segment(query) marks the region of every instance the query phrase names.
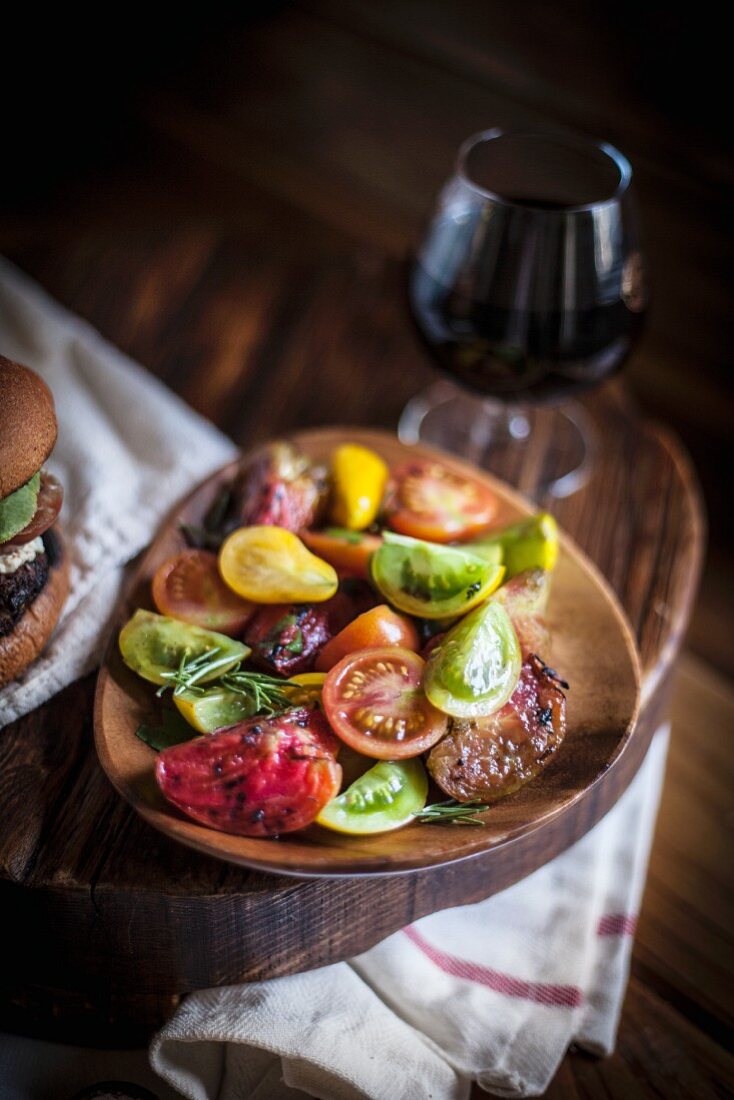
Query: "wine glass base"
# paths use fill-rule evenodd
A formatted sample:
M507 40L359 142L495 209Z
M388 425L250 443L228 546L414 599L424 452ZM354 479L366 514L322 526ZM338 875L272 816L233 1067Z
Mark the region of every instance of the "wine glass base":
M450 451L503 478L531 496L563 498L572 495L585 485L593 469L597 435L591 417L580 404L571 401L557 406L516 406L474 396L443 379L408 401L400 419L397 435L406 444L422 443Z

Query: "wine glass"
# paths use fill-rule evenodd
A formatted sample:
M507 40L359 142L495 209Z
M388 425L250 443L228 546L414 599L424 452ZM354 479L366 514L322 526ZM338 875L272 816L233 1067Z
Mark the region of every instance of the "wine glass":
M508 448L528 447L539 434L550 443L550 473L541 490L562 498L581 487L592 469L595 433L589 414L572 397L599 384L621 367L638 335L647 299L630 162L611 145L568 134L491 129L469 137L459 149L455 172L438 197L436 210L409 271L409 301L413 319L437 366L454 382L442 381L407 403L398 430L403 442L426 442L451 450L491 469L493 455Z

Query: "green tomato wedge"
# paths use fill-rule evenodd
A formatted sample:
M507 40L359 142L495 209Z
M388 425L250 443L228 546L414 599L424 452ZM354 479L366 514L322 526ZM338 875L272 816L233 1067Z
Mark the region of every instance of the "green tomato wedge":
M251 651L249 647L227 636L144 610L138 610L123 628L119 637L119 646L125 664L146 680L162 685L169 682L165 674L177 670L182 663L212 652L212 669L198 681L202 683L220 676L246 658Z
M201 694L188 691L173 696L173 700L180 713L189 725L201 733L210 733L237 723L253 716L255 712L254 700L222 688L213 688Z
M520 645L510 618L502 605L492 599L469 613L448 632L440 644L431 652L424 674L423 685L426 696L435 707L452 716L462 718L485 717L500 709L510 698L517 684L522 662Z
M428 792L428 780L424 766L418 757L397 762L381 761L364 773L341 794L329 801L316 818L318 824L334 831L351 835L370 835L394 830L410 822L414 814L424 808Z
M486 561L497 565L504 564L503 557L503 547L499 541L492 541L488 537L483 539L464 544L464 548L481 557Z
M539 513L484 538L466 544L466 548L478 555L495 561L498 554L506 569L506 581L526 570L538 568L551 572L555 566L558 555L558 528L555 518L547 513Z
M372 578L378 589L393 606L402 611L421 618L434 620L453 619L484 601L501 583L505 571L502 565L490 562L462 547L440 545L384 531L384 543L374 554L371 561Z
M36 512L38 495L40 487L40 472L36 472L31 479L0 502L0 544L9 540L28 525Z

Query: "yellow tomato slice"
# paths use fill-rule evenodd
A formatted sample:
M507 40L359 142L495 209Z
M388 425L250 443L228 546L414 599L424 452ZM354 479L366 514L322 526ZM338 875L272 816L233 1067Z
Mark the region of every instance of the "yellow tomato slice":
M332 458L333 498L331 512L333 521L340 526L355 531L363 530L375 520L381 504L389 473L387 466L379 455L367 448L356 444L344 444L336 449Z
M206 691L201 695L188 692L173 696L173 702L188 724L201 733L211 733L252 717L253 706L251 701L242 696L223 689L214 688Z
M225 583L242 598L263 604L322 602L334 595L338 586L338 577L333 567L311 553L294 533L276 526L251 526L236 530L226 539L219 553L219 569Z
M292 694L293 705L311 707L319 703L321 699L322 688L326 677L326 673L320 672L309 672L293 676L283 685L285 690Z

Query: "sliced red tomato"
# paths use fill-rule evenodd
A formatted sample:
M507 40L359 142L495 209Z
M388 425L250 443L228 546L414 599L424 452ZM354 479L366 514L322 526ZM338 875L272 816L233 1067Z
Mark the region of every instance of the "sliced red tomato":
M8 552L18 546L26 544L46 532L54 523L62 506L63 498L63 487L56 477L44 471L41 475L41 481L37 500L35 513L25 528L15 534L8 542L3 544L3 552Z
M327 672L346 656L363 649L384 646L396 646L411 650L417 651L420 645L418 633L414 624L408 617L398 614L385 604L381 604L357 617L326 644L317 657L314 667L319 671Z
M439 463L427 461L413 461L400 466L393 472L388 490L385 513L389 527L401 534L420 539L442 543L475 536L489 526L497 513L498 501L493 491L479 481L456 473Z
M330 528L322 531L303 530L299 532L301 539L314 554L330 564L341 573L352 575L367 580L369 579L369 564L371 556L383 544L380 536L334 528Z
M341 768L334 758L339 746L320 711L297 708L270 719L255 717L214 734L209 734L167 749L159 754L156 764L156 780L165 797L186 815L203 824L225 832L251 836L272 836L303 828L312 822L321 810L340 790Z
M233 636L240 635L255 612L254 605L240 597L227 586L220 575L217 556L209 551L189 549L164 562L157 571L152 582L152 594L155 605L162 614L198 626Z
M332 729L348 745L366 756L381 759L396 759L416 756L437 743L447 730L448 718L430 704L422 690L421 683L425 662L415 653L400 647L383 647L363 650L344 658L327 675L322 694L323 707Z

